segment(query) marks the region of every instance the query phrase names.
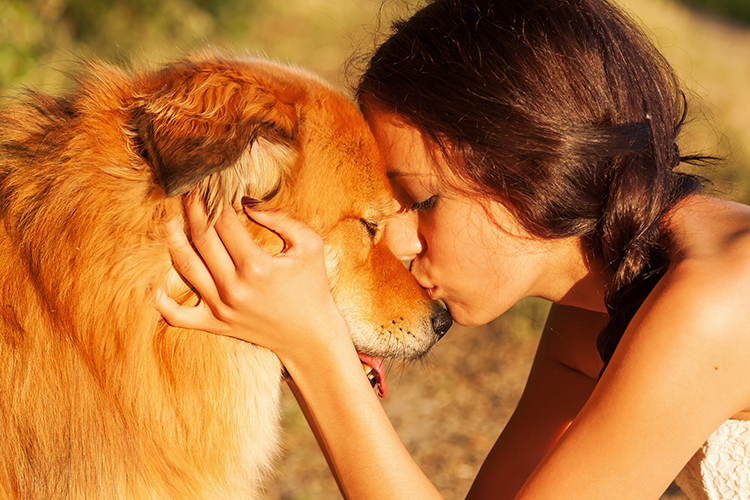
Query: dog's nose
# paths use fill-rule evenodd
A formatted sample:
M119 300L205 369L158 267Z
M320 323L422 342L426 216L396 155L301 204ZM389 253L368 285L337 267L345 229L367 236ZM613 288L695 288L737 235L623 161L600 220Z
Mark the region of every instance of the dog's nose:
M435 305L433 311L431 318L433 329L438 338L438 339L442 338L452 325L453 321L449 312L444 308L439 305Z

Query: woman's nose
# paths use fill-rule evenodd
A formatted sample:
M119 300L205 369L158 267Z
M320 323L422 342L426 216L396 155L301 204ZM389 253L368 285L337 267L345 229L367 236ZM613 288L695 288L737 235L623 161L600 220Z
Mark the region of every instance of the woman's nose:
M385 226L384 233L384 239L389 248L397 258L403 261L408 261L413 260L423 251L423 246L417 232L418 218L417 213L407 210L388 219Z

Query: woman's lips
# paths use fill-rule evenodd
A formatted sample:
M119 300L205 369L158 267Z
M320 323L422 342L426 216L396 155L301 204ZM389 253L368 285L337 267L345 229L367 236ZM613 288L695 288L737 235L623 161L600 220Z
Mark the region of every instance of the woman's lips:
M418 278L416 278L416 280L419 286L427 292L434 301L434 297L435 291L437 287L435 287L431 285L426 283Z
M424 288L430 299L439 302L444 308L450 312L450 307L449 309L448 304L444 298L438 296L438 287L433 287L429 288Z
M432 300L436 300L437 298L438 287L434 286L425 286L420 282L418 280L418 282Z
M438 300L438 293L439 287L435 286L430 282L427 282L424 278L414 276L420 287L425 290L425 291L432 300Z

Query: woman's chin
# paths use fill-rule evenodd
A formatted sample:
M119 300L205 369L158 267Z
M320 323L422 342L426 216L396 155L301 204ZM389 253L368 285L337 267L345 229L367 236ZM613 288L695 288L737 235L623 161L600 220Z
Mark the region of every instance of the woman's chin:
M471 327L480 326L490 322L494 319L482 314L473 313L459 307L451 307L449 303L447 307L450 313L454 323L464 327Z
M453 303L448 300L443 300L453 320L454 324L458 324L464 327L473 327L485 325L494 320L509 309L500 307L500 305L492 310L467 306L460 304Z

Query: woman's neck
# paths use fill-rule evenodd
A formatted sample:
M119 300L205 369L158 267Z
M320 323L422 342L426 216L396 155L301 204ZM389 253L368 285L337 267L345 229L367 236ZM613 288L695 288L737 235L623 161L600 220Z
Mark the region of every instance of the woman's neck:
M582 238L574 237L554 241L558 247L555 252L557 256L556 265L550 267L547 274L548 284L544 298L559 304L600 312L606 312L604 300L607 285L611 278L606 273L602 264L589 258L589 253Z

